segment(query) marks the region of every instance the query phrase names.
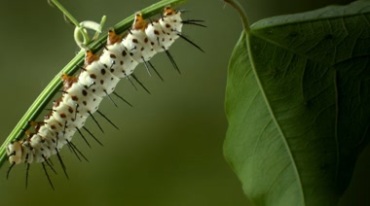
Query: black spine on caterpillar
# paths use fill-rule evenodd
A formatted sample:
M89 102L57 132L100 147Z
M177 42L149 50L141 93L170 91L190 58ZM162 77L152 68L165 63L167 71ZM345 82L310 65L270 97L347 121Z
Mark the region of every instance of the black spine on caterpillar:
M177 38L181 37L192 44L199 48L198 46L191 42L181 34L183 24L201 25L198 20L191 20L183 21L181 18L181 12L166 6L161 19L148 23L143 18L141 13L137 13L132 28L124 38L118 35L112 30L109 31L106 47L100 56L96 56L90 52L86 52L85 63L84 70L76 77L63 75L62 79L64 83L63 94L61 98L54 102L52 110L41 123L37 124L36 131L24 139L10 143L7 148L7 153L11 166L8 171L8 176L12 167L17 164L23 163L30 164L34 162L42 163L46 174L51 184L49 177L45 169L44 162L49 165L48 160L51 156L57 154L60 161L65 171L64 165L59 156L59 152L66 144L71 147L71 140L76 131L80 133L80 129L84 127L86 119L98 110L99 105L103 98L113 92L118 82L123 78L127 78L131 75L138 64L143 62L146 66L148 62L157 52L166 52L173 64L176 65L171 56L167 51Z

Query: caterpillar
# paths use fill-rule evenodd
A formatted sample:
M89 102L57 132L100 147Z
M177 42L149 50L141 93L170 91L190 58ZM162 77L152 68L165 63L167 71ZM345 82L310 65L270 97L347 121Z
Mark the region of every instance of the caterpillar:
M103 50L100 55L94 53L87 49L85 53L85 60L80 73L74 76L62 75L63 86L62 87L62 94L58 99L53 102L52 108L42 121L36 122L31 121L31 125L34 129L34 132L26 131L26 138L12 142L8 145L6 150L10 166L7 172L7 179L14 166L23 163L27 164L26 175L26 185L27 187L29 167L33 163L40 163L42 167L50 185L54 189L50 176L47 171L46 166L55 172L52 164L50 158L55 155L62 168L65 175L68 178L66 167L60 154L60 150L66 145L74 152L77 158L86 158L71 140L74 134L79 133L86 143L89 144L81 130L85 131L100 144L101 143L84 125L89 116L93 120L102 132L103 129L94 117L95 112L100 115L116 128L119 128L103 114L98 110L100 104L105 97L111 99L110 95L115 94L115 88L121 79L127 79L131 82L131 77L133 79L148 92L148 90L138 79L133 72L138 65L142 62L150 75L150 68L162 79L162 78L150 62L150 59L156 54L162 52L166 54L174 67L179 73L180 71L172 56L168 51L172 44L179 38L183 39L200 50L203 51L200 47L182 34L182 27L186 24L200 26L204 27L201 20L183 20L181 16L181 11L168 6L163 9L162 17L157 20L149 22L145 20L140 12L136 13L131 29L125 33L125 35L118 34L112 29L109 30L107 40ZM117 96L129 104L126 100L119 96Z

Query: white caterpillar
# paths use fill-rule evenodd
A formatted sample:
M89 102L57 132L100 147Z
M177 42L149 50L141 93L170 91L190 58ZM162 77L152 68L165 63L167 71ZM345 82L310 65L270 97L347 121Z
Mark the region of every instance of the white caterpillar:
M175 65L171 56L167 51L178 37L182 37L189 42L198 48L200 48L183 36L181 34L183 24L191 24L204 26L197 22L200 20L182 20L180 11L177 11L169 7L166 7L161 18L157 21L149 23L145 21L140 13L137 13L132 28L124 38L118 35L112 30L109 31L106 47L100 57L94 55L90 52L86 52L85 63L84 69L77 77L64 75L62 78L64 82L62 97L53 104L52 111L45 118L42 122L34 124L35 128L35 133L28 133L28 137L19 141L12 142L7 148L7 153L11 166L8 171L8 175L13 166L22 163L26 163L28 173L29 165L34 162L41 163L51 185L52 184L45 168L45 163L51 167L48 159L52 156L56 154L66 175L65 167L60 157L59 152L66 143L75 152L82 154L71 142L73 135L77 132L81 133L86 120L90 116L95 113L104 97L112 93L120 79L129 77L139 63L144 62L146 66L148 62L156 53L165 51L169 55L171 62Z

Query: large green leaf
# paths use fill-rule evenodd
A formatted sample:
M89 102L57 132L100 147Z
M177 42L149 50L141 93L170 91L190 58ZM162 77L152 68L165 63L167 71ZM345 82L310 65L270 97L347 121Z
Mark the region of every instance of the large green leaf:
M226 110L229 126L223 152L241 181L245 192L251 201L258 205L280 205L284 206L313 205L335 205L347 187L358 155L370 139L368 128L370 123L370 2L361 1L345 6L332 6L310 12L266 19L253 24L248 32L243 32L230 61L226 100Z

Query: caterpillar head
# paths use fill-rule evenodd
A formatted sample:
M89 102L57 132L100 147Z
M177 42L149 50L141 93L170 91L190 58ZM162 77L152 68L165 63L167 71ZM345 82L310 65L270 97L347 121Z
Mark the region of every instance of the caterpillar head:
M12 142L12 143L8 145L7 150L7 155L9 158L9 162L12 164L17 164L21 163L22 159L22 147L20 142Z

